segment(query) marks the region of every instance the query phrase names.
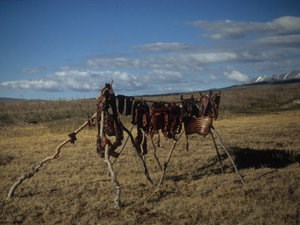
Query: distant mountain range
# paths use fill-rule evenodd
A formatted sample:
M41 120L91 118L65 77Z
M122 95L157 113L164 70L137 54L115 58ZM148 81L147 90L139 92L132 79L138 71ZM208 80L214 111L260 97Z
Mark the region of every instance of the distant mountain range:
M276 74L269 76L266 75L258 76L249 80L247 83L248 84L265 83L274 83L288 81L300 80L300 70L295 70L288 73L280 74Z

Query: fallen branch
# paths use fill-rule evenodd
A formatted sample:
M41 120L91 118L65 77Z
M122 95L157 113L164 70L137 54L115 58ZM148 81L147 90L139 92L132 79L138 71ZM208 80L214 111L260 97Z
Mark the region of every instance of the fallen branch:
M62 147L69 143L75 144L74 143L77 139L76 140L76 135L81 131L88 125L90 124L90 120L96 118L97 114L98 113L94 113L94 115L85 122L76 130L68 135L70 137L64 141L57 146L55 154L51 156L47 157L32 167L31 171L28 172L24 174L20 177L18 179L12 186L9 191L7 197L7 199L10 199L13 195L17 187L25 180L30 178L36 174L44 164L54 159L55 159L59 158L61 151Z
M221 186L221 183L215 183L215 184L211 186L211 187L207 189L202 191L202 192L199 193L201 196L206 195L211 192L215 190L216 189Z
M277 169L273 170L267 172L260 175L253 179L256 180L257 180L264 176L268 175L269 174L274 173L278 171Z

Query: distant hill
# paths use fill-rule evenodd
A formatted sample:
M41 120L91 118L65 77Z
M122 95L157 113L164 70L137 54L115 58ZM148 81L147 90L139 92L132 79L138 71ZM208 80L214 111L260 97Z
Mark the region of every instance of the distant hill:
M0 102L13 102L22 101L26 101L26 99L12 98L10 98L0 97Z
M232 86L225 88L211 90L215 93L221 91L222 94L220 108L220 119L225 118L230 118L238 114L270 113L291 110L300 110L300 79L296 80L284 80L279 83L266 83L260 82L247 85ZM96 99L81 99L69 101L67 100L28 100L9 98L0 98L0 126L4 125L22 123L28 123L32 124L37 123L57 121L65 121L71 124L75 121L78 125L96 110ZM146 96L134 96L138 99L142 99L148 101L150 106L153 101L174 102L179 102L182 94L184 99L188 99L192 95L196 98L200 97L198 90L193 92L175 93L171 94ZM122 116L126 122L130 123L130 117ZM208 91L201 90L204 94Z

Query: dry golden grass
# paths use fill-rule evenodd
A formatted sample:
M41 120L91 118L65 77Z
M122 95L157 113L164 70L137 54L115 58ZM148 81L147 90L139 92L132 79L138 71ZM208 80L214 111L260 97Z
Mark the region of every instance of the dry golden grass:
M185 136L180 139L168 167L165 182L158 190L147 184L142 168L129 142L114 167L121 186L121 198L123 206L121 210L115 209L113 203L114 193L106 165L96 152L96 128L87 128L77 135L78 141L73 145L69 144L64 147L60 158L52 161L44 166L37 174L20 185L11 200L5 200L11 185L24 173L30 171L31 167L46 157L53 154L57 145L67 138L67 134L77 128L85 119L87 112L93 113L95 105L94 100L65 102L24 102L0 104L1 113L0 130L0 224L216 224L300 224L300 137L300 112L299 105L293 103L300 99L299 84L290 84L286 86L262 87L255 87L248 89L231 89L223 92L220 119L213 122L225 145L230 151L244 178L246 183L241 185L226 155L222 153L225 166L225 174L221 173L215 150L210 136L202 137L195 135L190 137L190 151L185 151ZM147 162L152 177L155 183L159 181L160 171L154 159L152 146L148 142L149 150ZM158 151L159 158L164 161L173 142L163 140ZM27 114L40 122L35 125L21 122L28 120L23 115ZM159 97L165 100L179 100L179 95ZM130 128L130 118L123 118L125 125Z
M191 136L189 153L185 151L185 137L180 140L169 165L165 183L155 192L155 187L147 185L143 172L130 144L128 144L115 165L115 169L121 186L121 199L124 206L121 210L115 210L113 203L114 195L111 182L107 174L106 164L98 156L95 149L96 129L87 129L81 132L75 145L67 145L63 150L61 158L54 160L45 166L35 176L21 184L11 200L5 200L8 190L18 177L30 169L32 165L46 157L53 154L57 145L67 137L63 130L57 133L44 124L1 127L0 157L1 175L1 205L0 224L7 224L299 224L300 216L300 174L299 157L295 154L282 151L292 151L299 154L300 110L292 110L278 113L233 117L219 120L214 123L223 140L224 144L228 147L241 168L240 172L244 175L245 185L240 184L228 159L224 156L226 170L225 174L221 174L212 141L210 137ZM287 153L288 161L282 165L272 164L265 166L259 160L257 164L245 165L237 152L250 151L260 158L260 152L277 151L278 155L268 154L276 160L283 160ZM160 173L152 155L153 150L150 146L147 161L153 180L158 183ZM158 154L163 162L172 143L164 140Z

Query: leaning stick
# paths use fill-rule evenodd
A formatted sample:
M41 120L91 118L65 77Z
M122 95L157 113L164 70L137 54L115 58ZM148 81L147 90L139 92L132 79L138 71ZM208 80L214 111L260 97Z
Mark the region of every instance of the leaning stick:
M90 119L94 119L95 117L96 119L97 113L94 113L94 114L91 118L85 122L76 130L70 134L69 133L69 138L64 141L57 146L55 154L51 156L47 157L32 167L32 170L24 174L20 177L18 179L12 186L9 191L7 197L7 199L10 199L13 195L17 187L25 180L30 178L36 174L44 164L54 159L56 159L60 157L60 155L62 147L69 143L74 143L76 140L76 135L86 127L89 123Z
M162 184L164 179L168 163L169 163L170 159L175 148L177 143L181 137L184 131L184 129L179 135L177 139L175 140L174 141L173 145L170 151L166 161L165 160L163 171L159 182L157 186L158 187Z
M242 184L244 184L244 180L240 173L239 172L231 156L223 144L222 140L221 139L221 138L218 133L213 126L212 129L218 140L221 146L229 158L235 170L235 171L239 177ZM214 138L214 136L211 137Z
M128 135L122 147L121 146L121 151L120 149L119 154L121 154L127 144L127 143L129 139L129 135ZM116 162L119 157L117 157L117 159L116 157L112 163L112 165ZM129 131L131 132L133 128L133 125L132 125Z
M153 183L153 182L150 176L147 168L146 163L140 153L138 152L136 144L132 135L130 131L122 124L121 124L124 130L129 136L134 147L135 152L141 163L144 169L144 175L145 175L148 182L148 183L152 185Z
M141 128L142 136L142 142L140 144L141 153L143 154L143 159L146 160L144 153L144 148L143 147L145 140L145 134L143 130Z
M214 145L217 153L217 156L221 166L221 171L223 175L224 173L224 169L222 161L220 155L217 145L217 144L214 137L212 132L210 132Z
M151 140L154 151L154 156L161 171L163 171L163 169L159 160L156 154L157 150L157 149L154 142L153 138L150 134L150 140Z

